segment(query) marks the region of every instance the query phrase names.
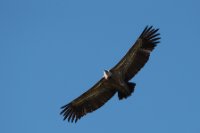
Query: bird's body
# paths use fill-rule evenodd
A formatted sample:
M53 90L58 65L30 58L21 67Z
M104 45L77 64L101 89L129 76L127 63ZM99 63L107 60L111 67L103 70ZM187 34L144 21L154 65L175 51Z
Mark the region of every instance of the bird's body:
M135 85L137 84L130 82L129 82L145 64L148 60L151 52L159 41L160 37L157 37L161 34L157 33L158 29L153 29L152 26L150 27L147 26L139 37L135 43L129 50L119 63L110 70L109 71L105 70L103 78L101 78L99 82L98 82L90 89L74 100L68 104L60 108L64 109L60 112L64 116L64 120L68 118L68 122L69 121L73 122L75 119L75 122L83 116L90 112L92 112L104 105L115 93L118 93L118 96L119 100L126 98L131 95L134 91Z
M131 94L130 93L129 89L128 84L124 81L122 73L117 71L111 71L113 72L109 71L105 71L104 74L104 78L107 80L104 82L108 82L110 87L111 85L113 89L114 87L116 91L119 92L123 93L127 95Z

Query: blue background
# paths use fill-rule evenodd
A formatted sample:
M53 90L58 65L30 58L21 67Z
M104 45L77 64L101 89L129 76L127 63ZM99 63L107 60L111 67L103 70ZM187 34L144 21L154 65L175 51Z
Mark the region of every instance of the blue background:
M119 133L124 132L147 133L167 133L171 132L192 133L200 133L200 79L199 74L200 62L199 45L200 15L199 0L169 0L165 1L155 0L102 0L100 1L90 0L6 0L1 0L0 5L0 116L0 133L40 133L44 132L53 133L57 132L62 133L75 133L84 132L93 133L112 132ZM152 25L160 29L162 39L160 44L156 48L147 64L132 81L137 83L135 93L126 100L119 101L115 95L105 106L81 119L78 123L74 124L63 121L59 114L61 106L69 102L87 90L102 77L103 70L112 68L122 57L135 41L146 25Z

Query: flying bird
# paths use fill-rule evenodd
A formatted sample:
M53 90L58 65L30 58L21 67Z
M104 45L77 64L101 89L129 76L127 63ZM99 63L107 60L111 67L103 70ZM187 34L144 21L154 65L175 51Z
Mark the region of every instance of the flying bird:
M64 116L64 121L66 118L70 122L75 122L87 114L92 112L96 110L102 106L117 93L118 95L119 100L125 99L131 95L134 91L136 84L130 81L140 70L146 63L148 61L150 54L159 42L160 38L159 36L158 29L153 28L153 26L146 26L145 28L134 44L120 61L120 62L111 69L109 70L104 70L104 72L103 76L94 86L74 100L60 108L62 109L62 110L60 114Z

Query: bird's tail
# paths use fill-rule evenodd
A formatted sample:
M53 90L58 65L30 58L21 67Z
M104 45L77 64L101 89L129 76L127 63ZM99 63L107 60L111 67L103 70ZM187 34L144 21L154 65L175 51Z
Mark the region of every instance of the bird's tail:
M129 82L128 85L130 93L128 95L120 92L118 92L118 96L119 100L121 100L125 98L125 99L131 95L134 91L135 85L137 84Z

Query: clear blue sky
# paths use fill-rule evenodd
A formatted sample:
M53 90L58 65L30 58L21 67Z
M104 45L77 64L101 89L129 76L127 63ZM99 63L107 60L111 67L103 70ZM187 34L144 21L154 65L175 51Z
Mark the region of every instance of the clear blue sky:
M0 0L0 103L1 107L0 112L0 133L53 133L57 132L62 133L95 133L109 132L116 133L128 132L141 133L200 133L200 69L200 45L199 41L200 35L200 7L200 0L168 0L164 1L156 0L103 0L99 1L91 0ZM131 46L146 25L152 25L160 29L162 39L160 44L156 48L147 64L132 81L137 83L135 93L126 100L119 101L115 95L105 106L81 119L77 124L72 124L62 120L62 116L59 115L60 107L69 102L87 90L97 81L102 77L103 69L109 69L118 62Z

